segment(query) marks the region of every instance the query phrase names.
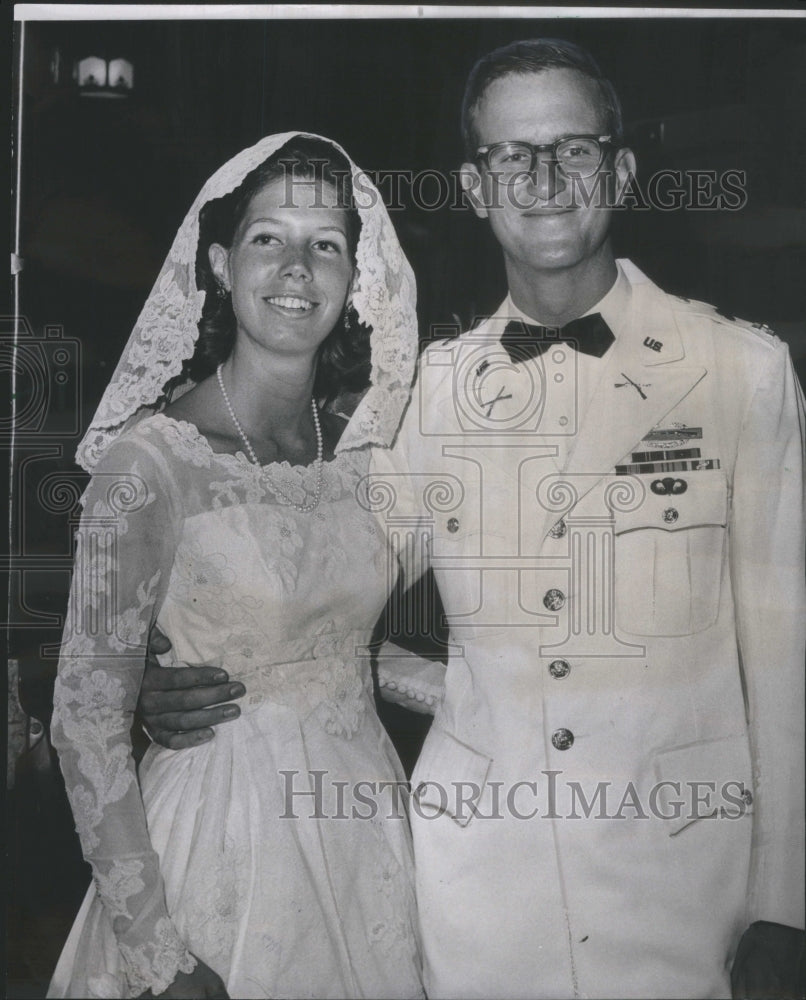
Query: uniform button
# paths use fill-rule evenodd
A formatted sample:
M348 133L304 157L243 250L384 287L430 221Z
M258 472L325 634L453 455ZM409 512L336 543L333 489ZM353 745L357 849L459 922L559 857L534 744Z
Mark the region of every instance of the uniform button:
M562 519L557 522L554 525L548 532L549 536L555 539L561 538L566 534L567 528L566 522Z
M566 677L570 672L571 668L569 663L561 658L553 661L549 664L548 669L552 677L559 679Z
M678 520L679 516L677 509L671 507L664 510L662 516L665 523L674 523Z
M543 599L543 603L546 608L551 611L558 611L564 606L565 600L565 595L559 589L553 588L546 592Z
M557 730L552 734L551 741L555 749L562 751L569 749L574 744L574 734L568 729L562 728Z
M459 529L459 522L457 518L453 517L448 520L447 525L447 530L451 533L456 533Z
M753 801L753 797L752 792L748 789L742 789L741 797L746 806L752 805Z

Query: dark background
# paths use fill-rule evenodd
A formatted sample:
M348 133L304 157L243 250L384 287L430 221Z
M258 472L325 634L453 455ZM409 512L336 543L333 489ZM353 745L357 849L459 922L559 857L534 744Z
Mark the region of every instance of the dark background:
M463 159L457 118L465 76L479 55L513 39L543 35L564 37L590 47L622 96L629 133L643 174L662 168L746 169L750 202L741 212L627 212L615 219L615 246L669 291L715 303L733 315L770 324L789 343L802 378L806 371L806 21L688 18L666 20L236 21L29 22L25 27L21 207L23 349L18 370L19 411L14 502L11 653L19 663L21 701L25 712L46 724L69 580L71 532L84 479L71 462L76 447L186 210L207 177L231 155L269 133L298 128L335 138L365 170L455 170ZM8 997L41 997L88 880L52 755L34 723L27 724L9 798L10 891ZM500 255L486 229L467 209L428 212L409 205L392 216L418 278L421 335L461 324L495 308L506 290ZM134 64L134 90L122 99L81 96L70 76L74 60L89 55L126 58ZM424 726L401 710L384 715L408 767L415 757Z

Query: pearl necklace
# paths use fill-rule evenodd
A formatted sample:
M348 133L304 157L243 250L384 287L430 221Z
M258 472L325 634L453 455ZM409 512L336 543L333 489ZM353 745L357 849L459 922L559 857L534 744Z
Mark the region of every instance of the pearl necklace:
M284 501L298 511L305 513L313 511L318 505L321 498L323 462L323 439L318 410L315 399L311 398L311 405L317 442L317 455L315 461L317 476L313 500L305 504L296 504L286 496L272 483L272 488ZM235 427L245 447L251 462L260 469L261 465L251 444L235 412L223 381L222 373L223 363L217 367L216 373L218 382L224 402Z

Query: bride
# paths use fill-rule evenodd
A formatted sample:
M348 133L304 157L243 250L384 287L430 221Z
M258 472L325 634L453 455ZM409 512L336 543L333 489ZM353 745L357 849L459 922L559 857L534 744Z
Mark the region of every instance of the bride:
M413 278L378 192L332 141L290 132L264 139L225 164L202 188L176 239L76 458L93 475L84 500L68 619L54 697L53 737L93 881L53 976L50 997L418 997L422 994L406 813L388 796L368 801L368 793L403 783L402 770L374 709L366 644L393 580L381 531L360 495L370 447L390 444L405 405L417 358ZM240 717L210 742L177 752L151 746L137 776L128 737L144 667L146 637L155 623L170 638L177 661L217 663L249 690ZM371 385L348 422L319 403L367 384ZM163 410L166 385L196 384Z

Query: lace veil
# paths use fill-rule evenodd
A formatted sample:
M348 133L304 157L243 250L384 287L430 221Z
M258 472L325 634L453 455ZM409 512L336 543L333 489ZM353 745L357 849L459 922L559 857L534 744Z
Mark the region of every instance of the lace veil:
M231 193L252 170L296 136L324 139L347 158L351 168L354 197L362 225L356 253L356 276L350 298L360 321L371 328L371 382L343 433L336 450L340 451L370 444L388 446L392 442L409 395L417 358L416 290L413 272L403 253L382 198L365 173L358 168L336 142L309 133L289 132L268 136L228 161L206 182L184 220L87 431L78 448L75 460L90 473L107 447L123 430L151 413L162 398L164 383L180 373L183 363L194 354L205 293L196 288L195 272L200 212L205 203Z

